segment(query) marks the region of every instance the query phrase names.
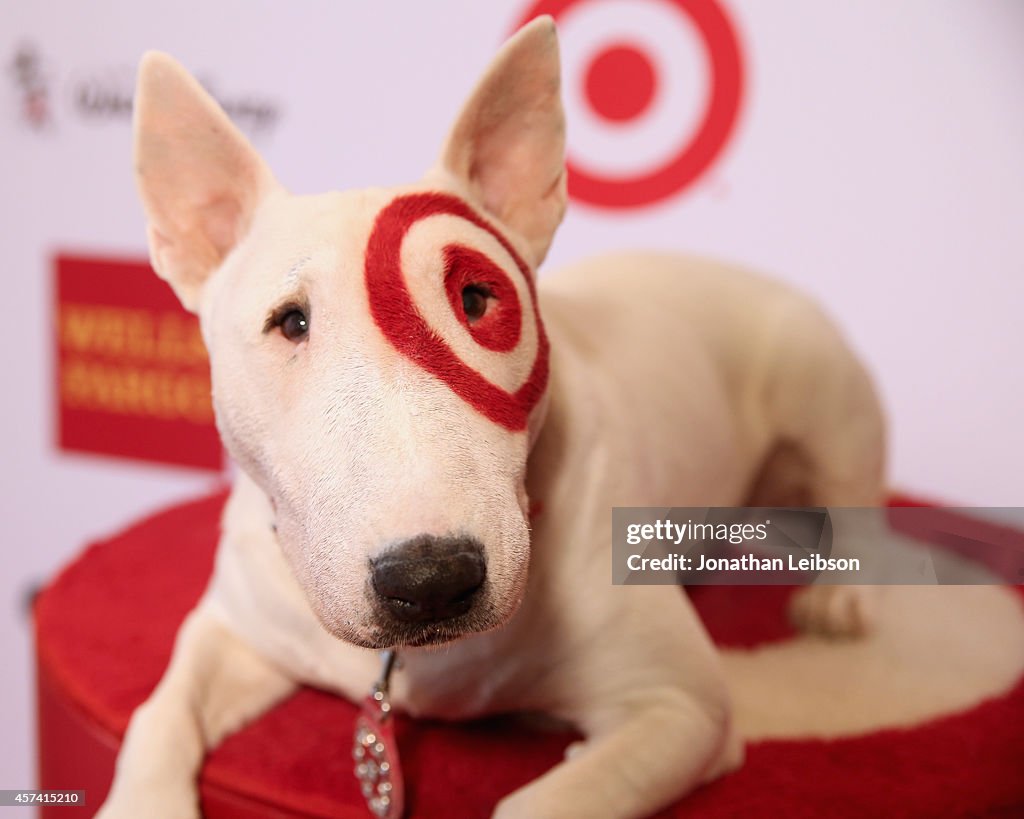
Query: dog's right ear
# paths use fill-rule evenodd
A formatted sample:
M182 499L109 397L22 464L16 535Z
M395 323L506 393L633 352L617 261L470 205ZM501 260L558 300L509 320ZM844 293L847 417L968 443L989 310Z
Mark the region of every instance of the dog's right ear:
M524 26L504 45L465 104L441 152L440 168L462 182L479 205L522 238L530 265L535 268L542 262L566 207L565 122L560 93L560 59L555 25L551 18L543 15Z
M277 184L265 163L210 95L181 65L163 53L147 52L140 63L134 106L134 161L136 181L148 220L148 234L152 266L169 283L187 309L196 311L202 284L247 232L258 202Z

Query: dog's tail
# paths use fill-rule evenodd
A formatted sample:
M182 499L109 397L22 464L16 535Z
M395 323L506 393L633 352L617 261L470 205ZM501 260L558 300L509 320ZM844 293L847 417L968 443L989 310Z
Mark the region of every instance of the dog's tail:
M736 725L746 739L817 737L825 738L866 733L889 727L910 726L963 710L1010 689L1024 672L1024 608L1019 590L996 586L892 586L883 588L877 626L867 638L836 641L807 636L746 650L725 650L723 662L734 701Z

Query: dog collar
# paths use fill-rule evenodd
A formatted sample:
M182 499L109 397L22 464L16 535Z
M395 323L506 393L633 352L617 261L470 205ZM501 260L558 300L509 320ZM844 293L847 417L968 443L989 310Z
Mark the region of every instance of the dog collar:
M382 672L364 700L356 720L353 748L354 772L370 813L379 819L400 819L404 810L404 785L394 732L394 723L388 691L391 677L397 662L397 651L392 649L382 652Z

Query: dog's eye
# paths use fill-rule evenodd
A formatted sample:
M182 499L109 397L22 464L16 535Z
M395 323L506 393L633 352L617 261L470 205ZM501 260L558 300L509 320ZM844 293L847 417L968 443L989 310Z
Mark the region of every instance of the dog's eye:
M472 323L483 317L487 310L488 302L491 294L487 288L481 285L475 284L471 284L463 288L462 293L462 302L463 310L469 322Z
M282 333L288 340L296 342L303 340L309 332L309 320L303 311L296 309L291 309L281 316L278 323Z

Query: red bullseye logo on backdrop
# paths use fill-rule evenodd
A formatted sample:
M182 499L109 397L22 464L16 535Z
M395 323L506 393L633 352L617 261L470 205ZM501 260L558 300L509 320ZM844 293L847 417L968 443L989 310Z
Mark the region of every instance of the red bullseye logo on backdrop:
M675 195L703 175L721 153L734 130L743 94L743 69L738 37L728 16L716 0L538 0L528 7L517 28L539 15L550 14L558 25L563 58L563 92L569 124L567 159L569 195L578 201L607 208L630 208L654 203Z
M453 392L492 421L512 431L526 430L529 415L544 393L548 376L548 343L539 314L531 271L504 236L459 198L439 193L403 195L391 201L378 215L365 252L365 280L373 319L394 348L447 385ZM529 314L535 329L536 349L525 380L515 391L498 386L462 359L417 306L402 266L402 246L414 226L435 215L460 218L493 238L515 264L531 304L523 306L513 281L501 267L477 249L449 242L443 249L444 269L443 274L444 298L455 317L478 346L493 353L515 356L524 342L524 318ZM487 313L471 325L462 307L462 290L470 285L484 287L494 300Z

